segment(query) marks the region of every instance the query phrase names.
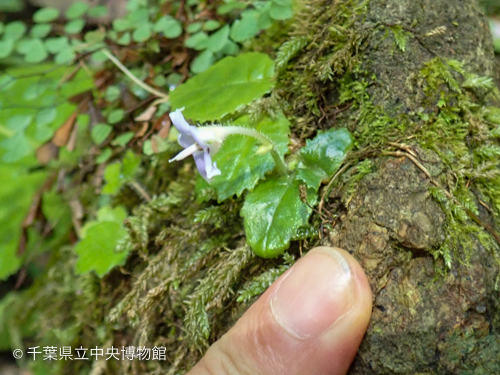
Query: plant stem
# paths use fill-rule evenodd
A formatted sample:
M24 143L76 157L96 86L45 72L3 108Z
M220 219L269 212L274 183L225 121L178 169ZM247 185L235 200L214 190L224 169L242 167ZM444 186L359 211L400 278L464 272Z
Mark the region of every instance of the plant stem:
M153 88L140 80L134 75L110 52L106 49L102 49L101 51L118 67L121 71L135 83L142 88L151 93L168 101L169 96L162 92Z

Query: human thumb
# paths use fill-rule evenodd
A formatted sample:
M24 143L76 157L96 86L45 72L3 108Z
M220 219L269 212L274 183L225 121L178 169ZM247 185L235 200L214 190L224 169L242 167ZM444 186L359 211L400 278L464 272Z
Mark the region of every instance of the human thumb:
M188 374L193 375L219 374L224 375L275 375L286 374L331 375L346 374L364 335L370 319L372 303L371 292L367 279L361 267L353 257L341 249L328 247L319 247L312 250L279 278L249 309L225 335L211 346L204 357Z

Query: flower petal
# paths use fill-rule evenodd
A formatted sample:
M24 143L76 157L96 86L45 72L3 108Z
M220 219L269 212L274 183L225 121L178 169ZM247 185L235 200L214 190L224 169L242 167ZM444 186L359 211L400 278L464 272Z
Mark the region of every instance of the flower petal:
M184 107L173 112L170 112L169 116L172 122L177 129L181 134L191 135L191 127L185 119L183 115L182 114L183 109L184 111Z
M201 152L197 144L195 143L190 146L186 148L178 154L173 158L169 160L169 162L182 160L186 158L191 155L193 155L198 152Z
M179 134L178 137L178 142L182 147L186 148L190 146L195 143L195 141L193 137L189 135L183 134Z

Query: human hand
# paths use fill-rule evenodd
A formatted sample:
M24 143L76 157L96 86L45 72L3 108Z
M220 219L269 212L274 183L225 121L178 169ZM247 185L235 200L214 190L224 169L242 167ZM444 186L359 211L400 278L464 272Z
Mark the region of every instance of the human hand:
M279 278L249 309L223 337L212 345L204 356L187 375L304 375L335 375L346 374L364 335L370 319L372 306L372 296L368 282L363 270L353 257L341 249L328 247L318 247L312 250Z

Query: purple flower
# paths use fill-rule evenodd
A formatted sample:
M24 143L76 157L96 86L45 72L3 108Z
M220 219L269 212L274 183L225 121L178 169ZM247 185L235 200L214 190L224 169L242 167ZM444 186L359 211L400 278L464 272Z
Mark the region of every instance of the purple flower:
M209 183L213 177L221 174L221 172L217 167L215 162L212 162L212 156L218 152L226 135L222 127L208 126L210 127L197 127L189 125L182 114L183 107L169 114L173 124L179 132L178 142L184 149L169 162L186 159L189 155L193 155L197 168L202 177Z

